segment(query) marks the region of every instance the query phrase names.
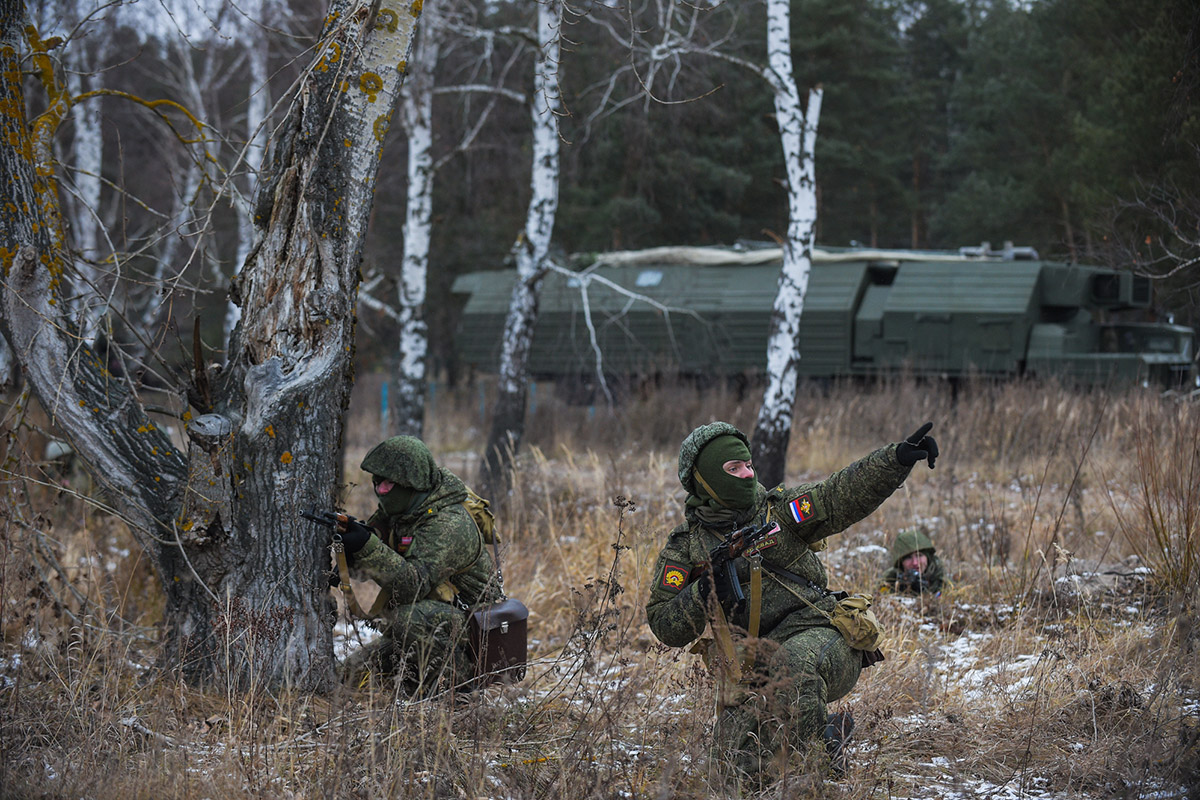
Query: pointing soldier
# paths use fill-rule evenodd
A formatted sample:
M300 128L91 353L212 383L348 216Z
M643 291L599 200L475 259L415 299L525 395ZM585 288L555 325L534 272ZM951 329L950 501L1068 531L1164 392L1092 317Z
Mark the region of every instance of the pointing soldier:
M703 652L719 679L717 749L731 766L750 776L761 777L764 765L789 748L800 750L823 738L836 770L844 764L843 744L854 726L849 714L827 714L827 704L850 693L863 667L883 658L876 649L879 628L861 624L869 615L869 595L840 602L846 595L828 591L826 570L815 554L827 545L826 539L870 514L902 484L917 461L926 460L931 469L939 452L928 422L905 441L884 446L820 482L767 490L756 481L747 436L727 422L714 422L695 429L682 443L678 464L679 479L687 493L684 522L672 530L655 566L647 613L652 632L666 645L680 647L696 643L691 652ZM749 536L752 544L738 555Z

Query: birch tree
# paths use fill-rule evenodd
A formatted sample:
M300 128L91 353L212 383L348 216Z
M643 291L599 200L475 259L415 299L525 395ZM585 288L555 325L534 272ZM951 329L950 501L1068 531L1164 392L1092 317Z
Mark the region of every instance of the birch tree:
M806 103L802 103L794 76L790 39L790 0L767 0L767 52L769 67L763 74L772 88L786 171L789 215L787 235L783 244L783 259L768 337L766 384L752 439L752 452L756 470L763 485L771 486L783 482L801 357L799 336L801 318L810 275L816 223L815 149L822 96L820 86L808 90Z
M528 358L537 317L539 292L547 269L547 260L558 204L559 150L558 116L561 112L559 77L563 4L557 0L538 3L536 30L538 49L530 106L533 135L532 145L531 192L524 229L513 244L511 255L517 267L517 280L513 289L502 338L496 401L481 468L482 486L487 496L497 500L506 495L510 486L512 461L524 434L528 379Z
M700 5L682 9L669 2L657 3L657 25L642 30L631 17L630 30L635 60L642 63L639 73L648 96L652 96L657 75L677 76L684 56L699 55L725 60L762 78L772 93L787 179L788 217L787 233L782 243L783 261L769 327L766 384L751 445L756 471L765 486L782 482L801 358L799 338L800 320L808 285L815 234L816 216L815 149L822 96L820 85L812 88L802 97L795 81L791 49L789 0L766 0L766 66L733 52L739 9L724 9L730 13L729 23L713 36Z
M227 188L236 214L238 235L237 249L234 262L235 274L247 260L254 243L256 234L250 200L255 194L267 147L267 126L271 101L268 67L268 42L262 21L268 18L268 13L274 11L274 4L268 0L256 0L243 10L246 15L241 39L247 43L244 52L247 63L249 78L244 125L247 142L237 158L243 169L234 170L242 179L240 185L236 183ZM227 347L241 315L241 307L232 301L227 304L224 330Z
M397 433L420 437L423 433L428 345L428 329L424 314L431 233L433 187L434 183L432 107L435 73L445 28L438 9L432 7L426 14L415 44L410 77L402 91L403 119L408 138L407 197L402 263L398 289L398 364L394 418Z
M396 432L419 437L423 434L429 346L425 311L433 220L433 195L436 175L451 159L472 147L499 100L525 105L528 96L505 86L509 74L524 54L523 37L477 26L459 5L447 3L425 10L401 98L408 147L407 198L403 236L403 252L395 309L372 296L367 299L371 306L394 318L399 329L395 381L397 389L391 413ZM435 96L482 96L486 99L478 110L464 103L464 123L453 137L439 130L436 137L450 144L441 155L435 155L433 111ZM448 40L454 46L474 42L483 43L478 55L459 55L470 78L439 85L439 62ZM494 75L489 61L501 36L516 40L518 44ZM382 276L372 276L367 283L381 282Z
M285 683L304 688L326 688L334 677L325 538L295 516L306 507L332 504L343 412L348 404L359 264L378 165L421 6L393 1L333 0L316 49L273 146L270 176L258 193L254 217L258 237L233 291L244 313L234 333L228 361L218 368L197 364L189 390L186 445L179 446L125 384L111 380L64 310L62 283L73 262L65 241L54 164L44 153L73 101L56 76L48 52L53 44L26 32L23 0L0 0L0 174L14 201L0 205L0 326L33 390L148 555L165 589L164 660L195 681L223 677L236 686ZM26 118L21 50L28 50L51 103L32 120Z

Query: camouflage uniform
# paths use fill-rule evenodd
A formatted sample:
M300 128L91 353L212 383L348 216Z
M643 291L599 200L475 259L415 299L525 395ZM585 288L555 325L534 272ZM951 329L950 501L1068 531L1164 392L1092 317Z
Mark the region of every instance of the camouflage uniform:
M368 453L361 465L365 471L416 491L412 505L401 514L388 514L381 507L367 522L377 530L362 548L348 557L356 577L371 578L392 596L377 623L382 636L348 658L343 668L348 678L358 683L368 670L390 674L402 671L406 688L415 693L462 683L474 675L474 662L463 635L466 615L463 607L492 603L501 597L492 558L475 523L462 504L467 495L466 485L454 474L437 466L425 445L413 437L400 436L386 440Z
M696 641L704 633L710 617L697 580L688 580L695 568L721 540L719 536L751 521L777 521L780 530L768 536L758 548L764 563L783 568L812 583L800 583L763 570L760 642L746 700L725 709L718 721L718 747L739 769L754 774L786 744L801 750L824 728L827 718L826 703L847 695L859 678L863 653L850 648L825 617L837 601L826 593L827 573L814 551L825 548L825 540L871 513L902 484L912 468L896 461L896 444L885 446L818 483L767 491L759 484L754 507L714 526L709 511L696 501L697 489L692 476L698 452L717 435L732 434L746 441L745 435L727 423L717 422L695 429L681 446L678 477L689 494L685 522L671 532L654 569L647 612L652 632L666 645L681 647ZM736 561L740 581L748 598L749 565L744 557ZM748 609L742 609L728 620L735 630L749 627Z
M930 537L920 529L912 528L899 533L892 545L890 553L890 567L881 575L879 588L881 592L931 593L935 595L950 584L943 564ZM918 551L926 553L928 561L927 565L920 575L920 589L916 588L911 580L906 577L900 562L906 557Z

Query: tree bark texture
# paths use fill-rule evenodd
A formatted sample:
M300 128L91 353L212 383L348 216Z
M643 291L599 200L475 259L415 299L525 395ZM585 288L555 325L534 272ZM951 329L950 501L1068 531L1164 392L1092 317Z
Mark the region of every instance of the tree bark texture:
M510 490L512 463L524 433L528 378L528 358L537 317L538 301L558 206L559 142L557 116L561 111L559 77L562 4L556 1L538 3L537 36L539 47L532 97L533 157L531 171L531 195L524 232L514 244L512 252L518 271L518 280L514 286L502 339L497 398L481 471L481 485L489 497L500 503Z
M806 105L802 106L794 77L790 43L790 13L788 0L769 0L767 21L768 57L788 181L789 218L787 239L783 247L783 263L771 319L767 357L767 380L752 442L754 463L761 482L768 487L783 482L801 357L799 336L801 316L808 285L816 225L815 146L822 96L820 87L809 91Z
M198 370L192 394L200 414L187 423L188 453L181 453L137 401L79 341L62 308L60 288L69 253L49 235L47 221L59 213L49 164L38 161L24 109L19 59L24 3L0 0L0 177L12 190L12 201L0 207L0 255L6 280L0 290L0 324L39 399L78 455L87 463L154 562L166 592L164 656L194 681L222 677L237 686L289 684L303 688L325 688L334 679L326 533L297 518L301 509L333 503L343 416L349 397L359 262L379 161L421 5L388 0L376 4L333 0L312 68L302 83L274 154L272 177L261 189L255 210L259 237L234 290L244 312L233 338L228 365Z

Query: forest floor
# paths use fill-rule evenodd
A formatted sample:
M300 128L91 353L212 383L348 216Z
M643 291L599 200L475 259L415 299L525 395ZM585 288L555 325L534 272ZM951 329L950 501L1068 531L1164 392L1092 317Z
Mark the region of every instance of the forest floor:
M375 680L322 697L275 689L194 688L154 669L162 591L122 524L82 497L9 474L0 568L0 796L18 798L647 798L756 797L921 798L1200 798L1200 631L1195 624L1200 558L1200 410L1195 403L1146 391L1104 395L1033 385L969 386L954 395L936 386L900 383L805 394L797 407L786 483L814 482L931 419L943 454L933 471L921 465L877 512L834 538L822 555L832 587L873 592L891 538L917 525L931 534L955 581L937 597L877 596L874 609L885 630L885 661L864 671L854 690L830 709L851 711L857 723L845 777L830 779L820 750L788 753L764 787L724 782L711 741L715 687L698 656L658 644L645 622L644 606L657 552L682 513L675 464L679 442L697 424L723 418L751 432L755 400L724 392L663 390L628 398L614 412L562 404L542 389L501 518L506 589L530 608L530 668L521 683L415 701L389 680ZM439 462L471 481L487 419L475 391L441 392L425 434ZM367 374L356 393L346 437L346 509L364 517L373 503L357 462L378 437L377 379ZM343 619L334 632L339 655L376 634L368 625ZM12 431L29 469L38 468L39 443Z

